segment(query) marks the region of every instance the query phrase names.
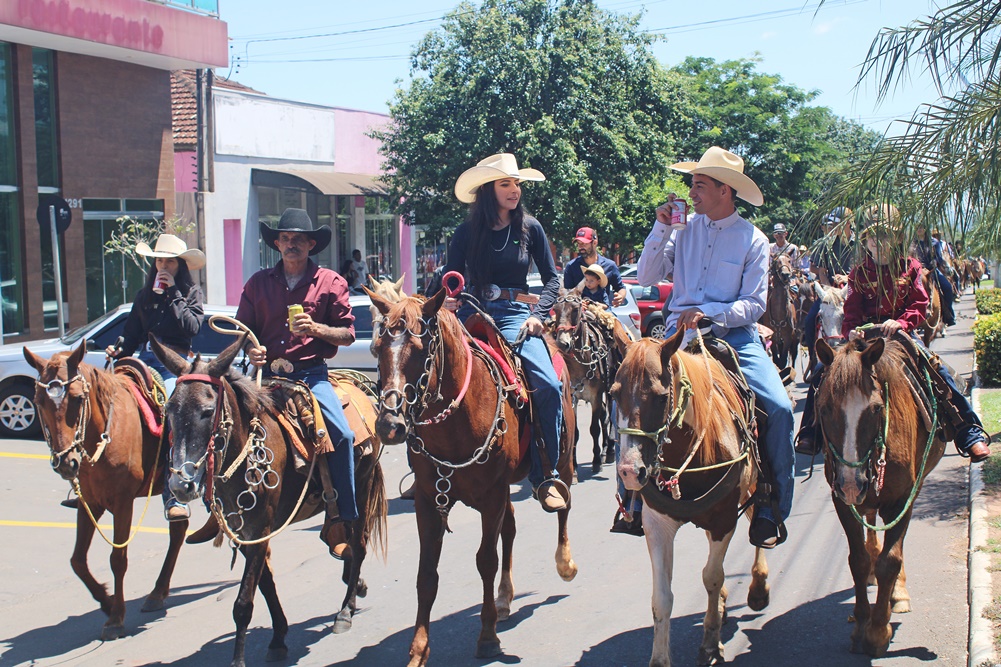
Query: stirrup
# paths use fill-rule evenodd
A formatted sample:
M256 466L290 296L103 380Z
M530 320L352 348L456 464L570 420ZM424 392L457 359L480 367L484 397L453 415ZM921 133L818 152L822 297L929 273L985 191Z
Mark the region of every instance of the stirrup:
M567 509L569 509L571 496L569 487L558 477L552 477L545 480L532 492L536 499L540 499L545 489L549 486L553 486L563 499Z

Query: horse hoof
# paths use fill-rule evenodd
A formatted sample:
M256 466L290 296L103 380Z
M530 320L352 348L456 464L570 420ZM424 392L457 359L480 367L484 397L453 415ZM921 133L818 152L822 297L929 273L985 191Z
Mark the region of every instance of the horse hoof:
M747 603L749 608L753 611L760 611L766 608L770 601L770 597L769 590L766 588L763 592L759 593L754 591L749 591Z
M349 631L352 627L352 620L350 616L343 618L339 616L332 627L332 634L342 634Z
M592 474L596 475L601 473L602 469L602 462L600 458L595 458L592 462L591 467L592 465Z
M904 599L893 602L892 613L897 614L908 613L911 611L910 600L908 599Z
M164 609L164 599L150 595L145 600L141 608L141 612L150 612L159 611Z
M286 646L279 646L281 647L269 648L265 658L265 662L274 662L287 660L288 650Z
M498 656L502 654L501 646L499 641L491 641L487 642L480 642L478 645L476 655L477 658L490 658Z
M700 647L697 658L697 665L701 666L708 665L713 665L725 663L725 659L723 657L722 652L718 650L708 651Z
M558 571L559 575L564 581L569 582L575 578L578 572L578 568L575 562L571 560L566 566L558 566Z
M615 460L615 456L614 449L608 448L605 453L604 462L606 464L612 464Z
M355 591L357 597L364 598L367 596L368 589L367 585L363 580L359 579Z
M101 641L113 641L123 637L125 633L123 625L105 625L102 630L101 637Z
M507 621L510 617L510 607L507 601L495 600L495 606L497 614L497 618L498 622Z

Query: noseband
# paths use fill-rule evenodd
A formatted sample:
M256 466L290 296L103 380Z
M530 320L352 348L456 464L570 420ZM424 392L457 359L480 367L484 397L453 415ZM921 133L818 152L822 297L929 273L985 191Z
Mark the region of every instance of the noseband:
M225 389L220 379L207 374L184 374L177 378L177 384L192 382L204 382L216 387L217 393L214 411L213 423L204 454L197 462L185 461L179 468L169 467L170 473L177 475L183 482L191 482L201 467L206 465L206 493L212 498L215 463L216 443L220 442L220 461L224 459L227 450L233 423L225 397Z
M112 398L104 431L99 437L99 443L93 457L88 453L84 447L87 425L90 415L90 384L83 375L78 372L75 376L65 381L55 378L47 383L35 382L36 387L44 390L58 410L65 396L68 386L76 382L80 382L82 387L81 408L77 423L74 429L74 437L69 447L62 452L55 452L51 435L43 419L39 420L43 435L51 451L50 462L51 467L56 470L61 466L65 457L75 450L79 452L82 458L93 465L99 460L110 441L110 432L114 408L114 402Z

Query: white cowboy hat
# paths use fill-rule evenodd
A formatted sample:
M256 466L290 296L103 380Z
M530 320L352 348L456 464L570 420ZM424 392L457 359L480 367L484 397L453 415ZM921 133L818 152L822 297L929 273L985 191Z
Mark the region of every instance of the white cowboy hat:
M482 160L475 166L464 171L456 181L454 192L459 201L465 203L472 203L476 197L476 192L480 186L493 181L504 179L513 178L519 181L544 181L545 177L540 171L528 168L519 170L515 156L510 153L500 153L488 157Z
M158 258L179 258L184 260L190 270L197 270L203 268L206 262L204 253L196 248L188 249L186 243L175 235L167 234L161 234L156 241L155 247L151 248L146 242L139 242L136 246L136 253L144 256Z
M592 274L599 279L600 287L605 288L608 283L608 279L602 267L597 264L593 264L586 267L583 272L585 274Z
M744 174L744 162L740 157L719 147L713 146L704 153L698 162L681 162L671 165L671 169L684 173L705 175L732 187L736 192L738 197L755 206L761 206L764 202L762 193L754 181Z

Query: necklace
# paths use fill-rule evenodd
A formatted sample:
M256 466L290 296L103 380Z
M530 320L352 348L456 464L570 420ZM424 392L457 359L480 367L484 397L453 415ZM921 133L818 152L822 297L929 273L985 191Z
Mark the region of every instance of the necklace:
M510 240L511 232L511 226L510 223L507 227L507 235L504 244L499 248L494 248L491 243L492 249L496 252L500 252L504 250L508 244Z

